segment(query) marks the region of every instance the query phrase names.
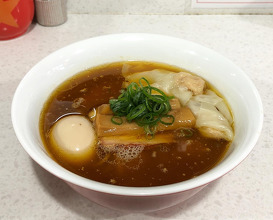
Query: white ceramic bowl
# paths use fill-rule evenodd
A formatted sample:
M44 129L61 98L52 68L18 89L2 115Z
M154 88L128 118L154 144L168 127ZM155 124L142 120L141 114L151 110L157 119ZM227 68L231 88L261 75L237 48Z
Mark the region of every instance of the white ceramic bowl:
M17 136L20 142L29 155L39 164L48 171L65 181L75 190L96 203L115 209L142 212L154 211L172 206L187 199L196 193L209 183L229 172L239 164L250 152L254 146L261 132L263 117L262 104L258 92L246 74L230 61L213 51L197 44L173 37L148 34L117 34L97 37L78 42L56 51L41 61L28 72L16 90L12 105L12 121ZM215 167L209 171L197 177L180 183L156 187L123 187L105 184L86 179L76 175L63 168L51 159L44 149L39 133L39 116L44 103L54 88L66 79L74 74L87 68L106 63L127 60L140 60L161 62L185 68L203 77L215 86L226 98L234 114L235 124L235 137L230 149L223 160Z

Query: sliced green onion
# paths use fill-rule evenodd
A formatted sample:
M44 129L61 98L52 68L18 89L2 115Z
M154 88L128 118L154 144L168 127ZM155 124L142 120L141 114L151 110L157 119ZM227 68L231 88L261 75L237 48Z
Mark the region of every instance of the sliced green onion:
M145 88L141 82L141 80L144 80L147 84L146 88L147 87L150 87L150 84L146 78L142 77L139 81L139 83L141 87L141 88Z
M113 124L120 125L123 123L123 119L121 117L117 116L113 116L111 119L111 121Z
M153 108L153 112L160 114L165 110L165 107L163 102L162 104L156 103Z
M171 106L169 100L173 98L164 94L164 92L157 88L150 85L149 81L143 77L139 80L139 84L134 82L130 84L127 88L120 91L121 93L117 99L113 99L109 100L110 107L113 111L114 115L111 120L113 124L122 124L124 120L120 117L126 117L126 120L130 122L134 121L140 126L144 128L146 135L153 137L156 131L157 124L161 123L165 125L171 125L175 120L173 116L166 114L171 110ZM156 92L156 94L152 94L152 90ZM144 82L148 85L144 86Z
M175 119L173 115L163 115L162 117L161 115L160 121L162 124L167 125L172 125L173 124ZM164 118L170 118L171 120L171 122L167 122L162 120Z
M126 117L128 121L130 121L136 118L142 114L140 113L142 113L146 110L146 106L143 104L141 104L139 105L130 111L130 113L126 116L128 117Z
M146 97L145 98L145 102L146 106L149 111L153 111L152 110L150 103L149 104L150 100Z

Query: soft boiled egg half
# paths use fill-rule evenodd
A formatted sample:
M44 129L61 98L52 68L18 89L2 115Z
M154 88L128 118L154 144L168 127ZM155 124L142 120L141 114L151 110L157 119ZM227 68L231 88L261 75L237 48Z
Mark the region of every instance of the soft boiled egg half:
M83 116L79 115L71 115L62 118L55 123L51 130L50 134L50 138L53 145L56 151L60 153L66 157L71 161L76 162L80 160L84 161L90 157L94 150L96 143L96 135L91 122Z

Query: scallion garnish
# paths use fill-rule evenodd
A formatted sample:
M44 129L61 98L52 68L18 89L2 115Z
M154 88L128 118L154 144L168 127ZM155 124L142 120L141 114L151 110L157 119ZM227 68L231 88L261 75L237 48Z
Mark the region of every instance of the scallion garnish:
M164 94L161 90L150 85L147 79L141 78L139 81L139 85L134 82L129 85L126 89L121 90L121 93L117 99L113 99L109 100L110 106L114 114L111 120L115 124L120 125L124 122L121 117L126 117L127 122L136 122L139 126L143 127L147 135L154 135L156 131L157 124L161 123L165 125L172 125L175 119L173 115L166 114L171 110L171 106L169 100L173 98ZM151 94L154 90L157 94ZM144 82L148 85L144 86Z
M117 125L121 125L123 122L122 118L119 116L114 116L111 118L111 122Z

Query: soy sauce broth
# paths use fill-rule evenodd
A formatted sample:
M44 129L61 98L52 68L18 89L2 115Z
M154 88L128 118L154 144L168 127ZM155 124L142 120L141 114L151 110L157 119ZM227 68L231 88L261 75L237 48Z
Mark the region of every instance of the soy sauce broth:
M54 123L60 118L70 114L79 114L87 117L88 113L94 108L102 104L109 103L109 98L117 98L120 93L124 79L121 73L123 62L119 62L101 66L84 71L71 78L60 85L51 95L44 106L40 118L40 131L43 142L46 149L49 154L55 161L68 170L83 177L100 182L124 186L157 186L175 183L193 178L207 171L216 165L224 155L227 150L230 143L224 140L216 140L203 137L196 129L192 129L192 137L181 137L180 131L176 131L177 143L173 144L161 144L145 148L136 158L128 161L118 159L114 153L105 154L99 146L96 147L96 152L87 160L68 160L55 146L51 145L48 134ZM185 71L179 68L159 63L141 62L132 61L127 63L134 66L133 72L146 71L158 68L169 70L174 72Z

